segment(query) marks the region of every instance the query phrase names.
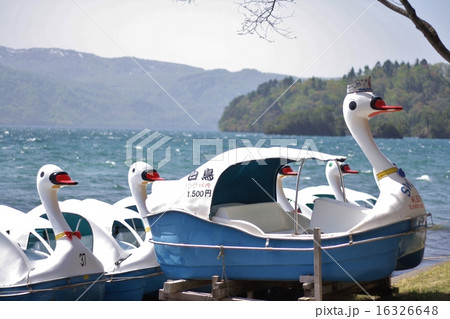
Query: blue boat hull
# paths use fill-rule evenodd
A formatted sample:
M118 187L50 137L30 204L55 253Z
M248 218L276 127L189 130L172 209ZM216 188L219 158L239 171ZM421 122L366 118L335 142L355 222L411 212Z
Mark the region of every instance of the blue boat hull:
M425 247L426 236L427 222L426 216L422 216L410 221L412 232L401 237L399 245L399 250L397 263L396 270L402 270L414 268L420 264L423 258Z
M163 287L163 283L165 282L166 278L159 267L144 269L120 274L108 275L106 277L107 279L104 299L107 301L138 301L142 300L144 295L153 293Z
M92 274L88 276L80 276L55 280L51 281L33 284L26 286L22 286L7 288L0 288L0 300L11 301L72 301L81 300L85 301L92 300L99 301L103 300L105 292L105 284L104 280L96 280L102 277L102 274Z
M269 238L258 237L231 227L207 221L185 213L174 211L169 211L162 214L150 216L150 223L153 224L152 231L157 258L166 276L171 279L209 279L215 275L230 279L255 280L271 280L298 281L300 275L313 275L313 238ZM387 277L396 269L401 243L405 244L411 239L404 236L411 231L411 220L356 234L322 239L322 263L323 281L369 281Z
M152 271L146 275L144 285L144 295L148 295L158 293L160 288L161 290L163 287L164 283L167 279L165 275L160 267L159 267L152 269Z

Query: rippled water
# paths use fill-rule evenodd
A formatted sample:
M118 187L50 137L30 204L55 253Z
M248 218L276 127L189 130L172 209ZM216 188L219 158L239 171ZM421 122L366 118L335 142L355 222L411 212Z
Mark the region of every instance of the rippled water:
M0 128L0 204L7 205L23 211L28 211L40 203L35 184L36 174L41 166L48 163L56 164L68 172L74 180L79 182L78 186L60 190L60 199L77 198L94 198L111 203L130 195L127 182L128 161L137 159L141 150L143 158L152 162L165 179L178 179L188 174L213 155L237 146L258 146L267 147L281 145L300 148L305 147L327 153L348 156L347 163L361 174L346 177L345 186L378 196L378 192L369 163L351 137L280 136L259 134L209 132L146 132L144 137L133 143L131 139L142 131L136 130L125 130L25 128ZM447 161L450 159L450 140L432 139L405 138L403 139L377 139L376 142L384 154L405 171L409 180L413 182L421 195L435 225L429 230L424 265L450 258L448 248L450 241L450 217L448 204L450 187L450 167ZM326 183L323 166L314 161L306 164L302 173L302 187L317 185ZM149 147L154 149L151 157L145 152Z

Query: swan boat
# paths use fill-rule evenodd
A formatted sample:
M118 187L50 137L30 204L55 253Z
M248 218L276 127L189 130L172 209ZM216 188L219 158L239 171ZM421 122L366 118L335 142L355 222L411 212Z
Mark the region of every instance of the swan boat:
M120 209L109 204L95 199L87 199L83 200L69 199L59 203L61 210L71 229L79 233L84 244L102 264L104 270L99 279L105 282L104 295L103 299L107 301L141 301L144 296L146 279L155 276L160 276L161 272L153 251L153 245L142 240L143 224L139 214L130 210ZM28 213L32 216L43 216L43 207L39 206Z
M352 170L348 164L341 163L337 163L334 161L329 161L325 167L325 173L328 185L321 185L303 188L298 191L298 195L295 189L284 187L283 191L289 202L293 205L297 196L298 207L302 213L310 218L313 210L315 199L325 197L347 202L357 205L369 208L372 208L376 202L376 197L369 194L344 187L343 176L357 174L360 172ZM296 172L288 174L280 174L280 180L288 176L297 176Z
M0 205L0 216L1 220L0 231L2 231L21 247L28 259L32 260L36 260L48 257L51 251L50 244L51 243L45 240L50 237L46 230L52 228L50 221L47 219L39 217L36 218L29 216L23 212L7 206ZM53 240L53 247L55 243Z
M163 180L155 169L145 162L136 162L130 166L128 174L128 183L132 196L123 199L115 203L113 206L123 209L130 210L134 213L139 213L139 219L142 223L143 234L141 235L143 243L147 248L149 252L147 257L151 260L154 271L153 275L146 278L144 289L144 295L153 294L163 287L166 278L162 272L160 267L157 262L153 244L149 242L151 235L150 226L147 219L143 217L149 213L146 206L145 202L147 198L147 186L155 181L159 181Z
M312 229L317 228L321 229L322 275L324 281L369 281L388 277L400 263L409 268L417 266L421 262L425 245L427 214L420 196L414 186L406 178L404 172L396 167L383 155L374 142L369 126L369 119L378 114L402 110L397 106L387 106L382 99L373 95L369 79L360 81L347 87L347 95L343 103L344 118L351 133L373 167L380 191L380 195L374 207L368 208L329 198L317 198L310 218L281 204L288 200L276 191L279 170L289 163L299 163L299 171L306 160L329 161L344 161L345 157L310 151L282 147L268 148L241 148L230 150L213 158L180 180L154 182L146 203L150 213L147 217L151 226L157 258L166 276L171 279L209 279L216 274L226 279L290 281L298 281L300 275L313 275L313 243Z
M39 300L43 301L54 300L103 300L105 288L105 282L97 279L102 276L103 267L99 260L83 245L80 233L72 231L63 216L58 203L57 196L59 189L64 186L76 185L77 183L71 180L68 174L55 165L45 165L39 171L37 177L37 186L43 209L48 217L48 220L33 217L16 210L1 208L0 213L2 217L9 219L9 224L0 230L0 300ZM51 226L51 235L45 230ZM25 233L25 238L21 237Z
M134 301L142 300L144 296L157 292L163 285L165 278L157 262L153 244L148 242L148 221L143 219L135 210L127 209L119 204L113 205L94 199L81 200L71 199L58 203L70 227L75 231L79 231L85 244L103 264L104 272L102 279L106 281L104 300L111 301L111 300ZM132 194L138 193L136 187L141 195L145 193L146 184L152 182L146 177L151 175L145 170L135 172L130 169L129 180ZM45 212L43 206L38 206L27 214L31 217L41 217ZM139 205L139 200L133 202ZM132 168L137 169L136 163Z

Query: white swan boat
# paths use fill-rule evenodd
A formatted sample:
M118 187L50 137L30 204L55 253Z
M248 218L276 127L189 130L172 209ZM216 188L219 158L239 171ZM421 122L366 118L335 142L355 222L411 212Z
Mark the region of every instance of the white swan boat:
M376 204L371 208L329 198L317 198L310 218L291 210L286 210L281 203L288 200L277 192L277 177L281 167L292 162L303 164L306 160L343 161L345 157L310 151L279 147L273 148L241 148L228 151L213 158L187 176L175 181L156 181L146 202L150 213L147 217L151 226L158 261L168 278L210 279L214 274L230 279L261 280L289 280L298 281L299 276L313 274L313 240L310 229L320 228L322 232L322 272L324 281L369 281L388 277L400 263L407 268L415 267L421 262L425 245L427 214L422 200L415 187L406 178L404 172L392 164L377 147L369 128L369 119L381 113L400 111L402 107L386 105L382 99L373 95L369 80L364 80L349 86L343 105L344 119L351 133L373 167L380 191Z
M162 274L154 253L152 244L144 242L141 236L144 230L142 220L136 212L119 208L101 201L93 199L79 200L71 199L59 203L61 210L72 229L81 234L84 243L98 260L102 263L104 271L100 277L105 283L104 300L138 301L143 299L146 287L146 281L150 278L155 278L158 282L162 281ZM29 212L30 216L42 216L44 207L40 206Z
M156 293L163 285L165 278L157 261L153 244L148 242L148 220L144 221L136 211L124 208L119 205L113 205L94 199L77 200L71 199L59 203L63 215L72 229L82 234L82 240L104 266L104 273L101 278L106 281L104 300L142 300L145 295ZM135 188L140 189L143 184L145 193L145 185L150 180L142 180L143 170L137 175L138 180L132 183L132 176L130 168L130 185L132 192L136 193ZM38 206L27 214L31 217L40 217L45 213L44 206ZM150 176L150 171L146 172L144 177ZM135 187L136 182L140 184Z
M156 171L148 164L144 162L136 162L130 166L128 174L128 180L129 186L132 196L123 199L115 203L113 206L139 213L139 216L143 223L144 233L142 240L144 246L145 244L149 251L148 257L156 271L155 272L157 275L146 278L144 289L144 295L153 294L163 287L166 278L162 272L156 259L156 255L154 251L154 245L148 241L152 238L150 226L147 219L143 217L149 214L145 202L147 198L147 186L155 181L159 181L163 180Z
M78 184L71 180L68 174L55 165L45 165L39 171L37 177L37 186L42 205L52 229L52 240L36 233L34 227L48 227L48 224L39 219L32 220L31 216L24 216L18 217L18 212L9 212L10 217L14 215L23 220L26 234L34 235L34 239L25 243L32 245L31 249L18 239L8 234L17 231L16 225L10 224L6 232L0 231L0 300L103 300L105 285L104 281L98 279L103 274L103 266L95 256L82 244L80 233L72 231L63 216L58 203L57 195L60 187ZM39 221L31 227L24 218L34 223ZM34 244L43 244L39 250ZM28 254L32 250L33 255Z
M51 237L46 230L51 228L51 224L48 219L39 217L35 218L29 216L23 212L7 206L0 205L0 231L9 235L9 237L21 247L28 259L32 260L37 259L47 258L52 250L50 243L47 239ZM55 245L54 240L51 244Z
M369 208L373 208L376 202L376 197L369 194L351 189L345 187L343 179L345 175L351 175L359 173L357 170L352 170L348 164L341 163L337 163L334 161L326 162L325 173L328 185L321 185L303 188L299 190L297 195L295 189L285 187L283 190L287 199L294 207L297 198L297 204L302 214L310 218L314 207L314 201L318 198L330 198Z

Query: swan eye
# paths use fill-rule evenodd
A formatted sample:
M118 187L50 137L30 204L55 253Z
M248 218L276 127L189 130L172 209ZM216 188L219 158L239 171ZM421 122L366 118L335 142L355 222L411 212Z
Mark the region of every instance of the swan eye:
M41 179L44 175L44 172L42 171L40 174Z
M351 101L349 104L350 111L351 110L355 110L357 106L357 103L355 101Z

